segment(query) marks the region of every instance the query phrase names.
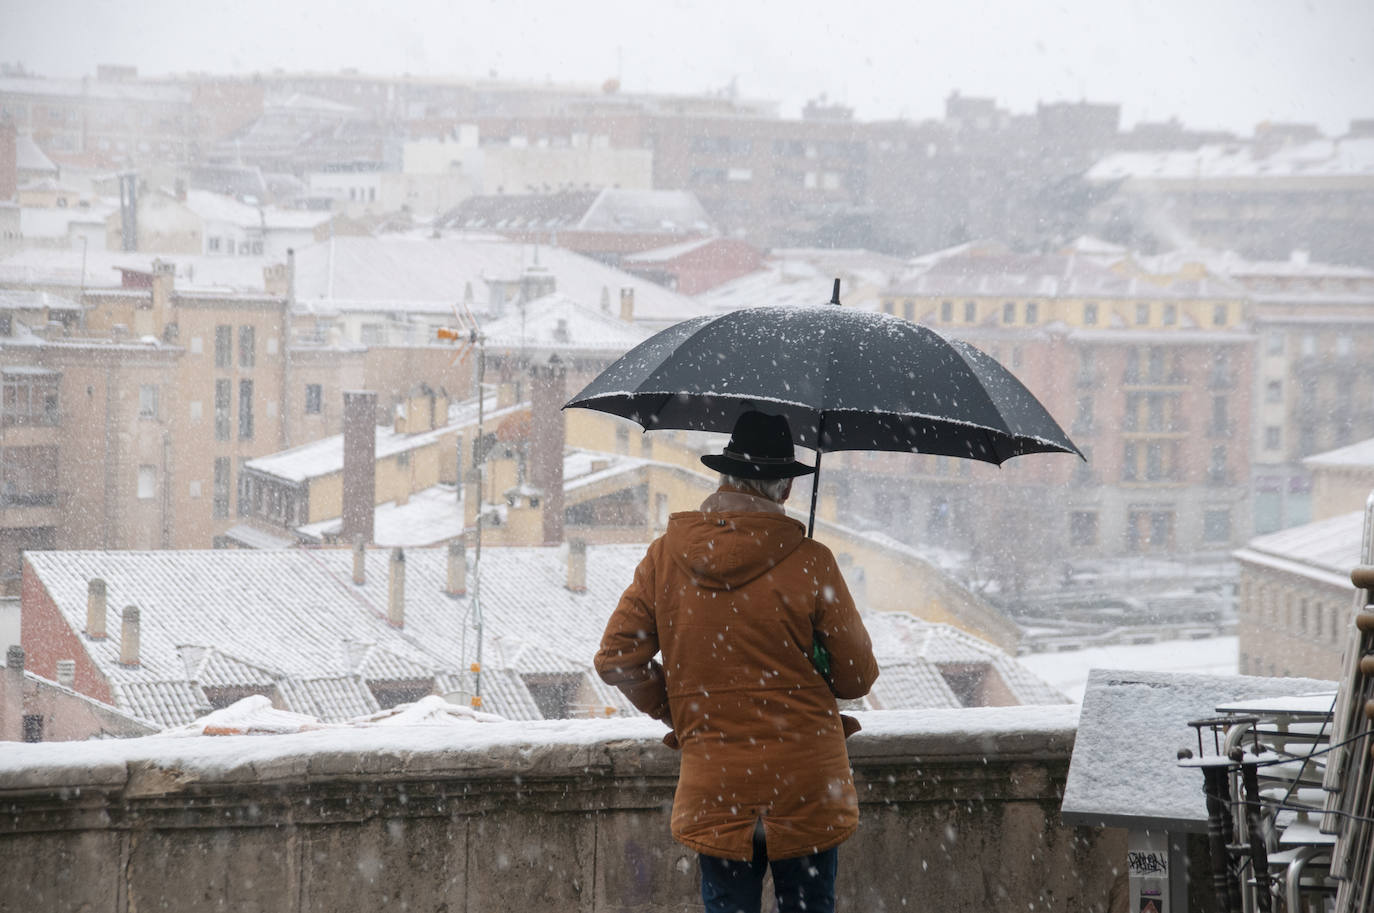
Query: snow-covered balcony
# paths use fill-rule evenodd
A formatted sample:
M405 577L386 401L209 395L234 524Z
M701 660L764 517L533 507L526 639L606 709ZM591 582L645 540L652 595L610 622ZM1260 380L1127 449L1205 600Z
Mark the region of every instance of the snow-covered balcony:
M334 910L692 910L698 906L696 859L668 836L668 813L676 777L677 756L661 744L662 726L645 718L427 725L420 723L268 735L153 737L80 743L8 744L0 760L0 908L19 910ZM1083 911L1104 909L1126 851L1123 831L1064 827L1060 807L1077 721L1076 706L861 713L864 730L849 741L863 808L859 834L841 848L840 907L852 910L980 910Z

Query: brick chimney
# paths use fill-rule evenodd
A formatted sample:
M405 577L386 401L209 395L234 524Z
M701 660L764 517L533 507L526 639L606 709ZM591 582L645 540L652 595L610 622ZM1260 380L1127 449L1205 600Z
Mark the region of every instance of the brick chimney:
M447 548L446 576L445 593L451 596L464 596L466 592L466 575L467 569L465 544L460 538L449 541Z
M63 659L56 662L56 680L58 684L70 689L75 689L75 672L76 664L74 659Z
M356 536L352 545L353 553L353 583L360 586L366 583L365 565L366 547L366 540L361 536Z
M91 578L88 583L88 599L86 629L87 636L94 640L102 640L106 638L106 609L107 583L102 578Z
M620 290L620 319L625 322L633 322L634 318L634 289L631 287L622 287Z
M17 126L7 117L0 121L0 203L16 199L18 183L17 137Z
M136 606L130 605L123 608L119 663L126 666L140 666L140 650L141 628L140 610Z
M371 391L344 391L344 397L342 538L351 542L361 535L366 543L373 541L376 487L375 453L376 449L376 393Z
M23 727L23 697L25 653L21 645L11 645L7 648L3 683L0 687L0 740L11 741L22 741L24 736Z
M568 545L567 573L566 588L570 591L580 593L587 591L586 577L587 563L587 542L582 539L570 539Z
M392 550L389 563L388 588L388 601L387 618L390 625L397 628L404 628L405 574L405 558L403 550L398 547Z
M566 368L555 354L545 363L531 368L531 443L529 482L542 492L543 545L555 545L561 543L563 536L564 488L563 470L566 423L561 407L566 400Z
M155 258L152 264L152 316L155 322L152 335L163 336L168 326L175 323L172 307L172 299L175 283L175 263Z

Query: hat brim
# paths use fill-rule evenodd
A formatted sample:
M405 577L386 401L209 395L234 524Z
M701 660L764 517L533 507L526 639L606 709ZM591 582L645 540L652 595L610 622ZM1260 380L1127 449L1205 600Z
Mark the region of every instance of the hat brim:
M813 473L816 468L796 461L785 463L758 463L740 460L720 454L709 454L699 457L702 463L713 470L743 479L776 479L793 478Z

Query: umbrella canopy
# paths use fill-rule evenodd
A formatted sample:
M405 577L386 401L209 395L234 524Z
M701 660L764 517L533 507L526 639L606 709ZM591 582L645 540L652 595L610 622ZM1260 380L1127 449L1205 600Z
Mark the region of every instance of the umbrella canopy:
M953 456L1000 464L1013 456L1042 452L1081 453L1033 394L994 359L964 341L947 339L929 328L888 315L831 306L763 306L687 320L658 333L622 356L565 405L622 415L648 429L675 429L729 432L740 413L752 409L788 417L795 443L819 453L844 450L882 450Z

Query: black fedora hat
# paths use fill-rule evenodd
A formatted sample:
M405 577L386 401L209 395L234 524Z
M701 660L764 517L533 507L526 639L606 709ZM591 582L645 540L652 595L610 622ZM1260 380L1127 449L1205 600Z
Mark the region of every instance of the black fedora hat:
M796 461L787 417L750 410L741 414L735 424L731 437L722 454L707 454L700 458L702 463L713 470L744 479L775 479L792 478L814 472L814 468Z

